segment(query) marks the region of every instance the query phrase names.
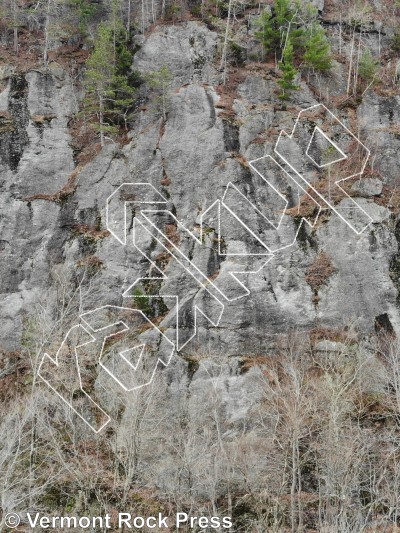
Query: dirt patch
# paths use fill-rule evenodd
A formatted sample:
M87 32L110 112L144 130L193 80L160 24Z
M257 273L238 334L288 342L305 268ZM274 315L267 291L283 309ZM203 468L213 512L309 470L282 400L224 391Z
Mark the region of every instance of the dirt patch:
M216 87L216 91L220 98L216 105L216 108L221 110L218 115L224 118L235 117L236 114L232 107L235 99L238 98L237 89L239 84L243 82L248 74L245 68L234 68L229 71L225 85L221 84Z

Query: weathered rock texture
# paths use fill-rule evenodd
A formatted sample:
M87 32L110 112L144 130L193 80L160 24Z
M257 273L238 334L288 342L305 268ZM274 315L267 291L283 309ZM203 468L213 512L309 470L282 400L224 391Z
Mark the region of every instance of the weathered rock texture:
M258 67L242 67L236 88L222 88L217 55L217 34L198 21L155 28L135 57L134 68L145 74L167 65L172 75L165 121L151 98L140 108L130 132L130 143L122 147L110 143L81 170L64 196L55 194L67 184L75 167L67 119L78 109L79 95L67 73L56 65L22 74L3 69L2 74L8 85L0 95L1 203L0 278L2 301L0 320L1 345L4 350L17 350L24 346L35 352L30 335L31 327L53 333L44 349L55 351L66 331L56 324L74 324L80 312L104 305L132 305L122 294L138 278L148 274L148 263L129 243L125 247L106 231L106 199L124 182L149 182L164 195L178 220L195 233L202 213L222 196L230 181L252 200L257 198L257 178L247 163L272 152L281 129L290 133L300 110L320 102L328 92L334 96L346 90L346 65L337 62L332 78L311 90L304 81L287 108L279 101L275 76ZM358 236L333 213L327 212L313 229L305 224L298 233L298 218L292 213L284 216L280 243L297 242L277 254L259 273L245 276L250 295L238 301L226 302L218 328L200 320L198 337L177 355L163 375L162 400L168 422L176 419L182 395L187 395L190 415L201 425L198 406L210 400L215 375L224 376L218 381L225 431L237 432L241 424L251 426L247 411L257 399L256 368L245 374L239 374L244 359L273 353L280 337L292 330L308 331L318 328L345 331L354 328L367 343L377 325L400 334L399 297L400 284L399 233L394 198L399 182L398 168L399 138L394 126L399 122L400 96L381 96L370 89L358 107L335 107L335 99L325 101L343 122L370 148L374 173L352 184L353 197L374 220L368 229ZM225 265L216 263L212 239L195 246L175 227L181 248L216 281ZM160 446L149 451L149 479L165 491L172 490L171 465ZM161 297L183 292L181 271L173 261L164 269L168 279L157 288ZM324 252L332 265L317 287L308 274ZM229 244L250 252L252 244L242 242L240 228L226 227ZM165 307L159 317L158 326L171 333L171 303L165 298ZM146 252L153 260L160 251L152 242ZM368 38L377 46L378 33L371 33ZM229 293L228 281L225 277L221 287ZM206 497L207 484L197 492ZM188 294L189 304L198 295Z
M175 87L168 98L168 112L165 124L150 103L146 112L142 111L132 131L130 144L121 149L110 145L80 172L75 191L61 203L41 199L25 200L34 195L52 195L63 187L74 167L67 124L69 115L76 110L77 96L67 75L61 68L50 66L48 71L33 71L25 75L10 75L2 99L5 120L2 135L2 290L6 304L3 308L2 342L5 349L18 348L22 334L24 317L29 315L31 306L49 286L52 271L62 264L69 278L85 256L97 256L102 267L95 280L97 304L122 303L122 293L144 270L134 251L122 246L110 235L86 244L73 228L80 225L105 227L105 205L107 197L123 182L138 180L150 183L167 197L179 220L189 229L193 229L200 213L222 196L228 182L239 185L245 183L248 191L255 187L255 178L245 162L272 152L279 130L285 129L290 132L298 111L319 102L306 87L295 95L296 105L285 112L279 108L275 83L259 73L245 72L233 98L233 111L226 113L226 102L211 83L217 79L214 64L216 35L196 21L180 25L162 27L150 35L135 59L135 67L144 73L167 64ZM359 120L350 124L351 112L344 109L336 112L342 121L359 128L362 140L371 148L374 168L382 177L363 180L352 187L359 201L375 222L359 237L333 214L315 228L304 227L295 245L281 252L257 275L250 276L247 281L251 295L239 301L227 304L219 328L209 328L205 334L213 349L228 354L258 353L267 350L270 340L291 328L312 328L318 326L342 328L354 321L365 335L373 331L376 316L387 314L394 328L400 326L396 303L397 287L390 272L391 259L397 251L393 217L387 207L373 202L385 185L393 187L398 179L395 161L399 142L390 129L398 114L398 97L384 98L369 92L358 110ZM336 272L319 288L317 303L305 278L306 269L323 250L330 255ZM296 235L296 219L287 214L284 224L288 242ZM194 252L200 264L206 264L210 257L210 247L197 246ZM180 281L169 270L166 293L174 294Z

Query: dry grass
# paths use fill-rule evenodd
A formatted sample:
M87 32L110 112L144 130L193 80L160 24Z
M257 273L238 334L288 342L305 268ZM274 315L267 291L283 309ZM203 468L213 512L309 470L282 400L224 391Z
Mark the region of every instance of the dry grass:
M171 183L171 179L166 175L160 182L161 185L165 186L169 186Z
M398 124L390 124L390 125L386 127L380 128L375 129L376 132L385 132L393 135L396 137L400 137L400 125Z
M84 165L78 165L70 175L68 178L67 183L58 192L51 194L46 194L40 193L27 197L22 200L29 202L35 200L44 200L51 201L57 203L61 203L68 198L68 196L72 195L75 191L78 177Z
M78 179L80 173L86 165L90 162L100 153L101 149L100 143L96 142L96 138L89 128L83 126L81 122L75 121L70 129L73 139L74 148L79 151L79 155L76 157L77 165L75 169L70 174L65 185L60 190L55 193L49 194L40 193L24 198L24 201L45 200L58 203L62 203L71 195L75 192ZM49 120L45 116L43 120Z
M232 107L235 99L238 98L237 89L238 85L244 81L248 73L244 68L236 68L229 71L226 85L219 85L216 87L216 91L220 98L215 107L221 110L218 115L226 118L236 117L236 114Z
M400 189L396 188L392 188L386 185L385 185L381 194L379 197L375 197L375 203L385 207L391 211L396 215L400 213Z
M346 344L350 342L352 343L358 341L358 336L356 332L352 329L340 328L328 328L319 326L314 328L309 332L311 345L314 346L318 342L322 340L326 340L334 342L340 342Z
M175 245L179 245L180 239L180 237L176 224L166 224L164 229L165 233L165 234L170 242Z
M249 164L246 158L241 154L235 153L234 156L234 160L238 162L241 166L247 169L249 168Z
M107 230L100 230L95 227L84 224L75 224L72 228L75 233L82 235L91 239L95 241L106 237L110 235L110 232Z
M262 367L266 367L271 366L274 361L271 356L263 355L243 355L241 358L241 364L240 369L241 373L245 373L253 367L255 366Z
M76 74L84 66L85 62L89 56L89 51L83 49L68 45L63 45L54 50L49 52L49 59L58 63L71 74Z
M54 119L58 117L54 114L48 114L46 115L33 115L31 116L31 120L37 125L42 125L46 123L48 124Z
M15 127L13 118L11 114L7 111L0 111L0 133L10 132L14 131Z
M16 55L11 45L0 45L0 64L7 65L13 65L18 72L25 73L34 68L40 67L41 65L42 54L40 50L40 44L43 40L43 33L35 30L28 31L27 28L20 28L18 39L19 46L18 53Z
M300 203L296 206L285 210L285 214L286 214L295 218L299 217L300 218L304 218L308 220L314 220L318 208L312 200L308 195L305 195L300 198Z
M315 259L313 263L308 267L306 274L305 279L308 284L316 294L322 286L327 283L329 279L337 270L333 265L330 258L326 252L321 252Z
M22 352L18 351L7 352L0 349L0 402L4 408L5 407L27 390L33 379L31 369L29 362Z
M332 205L337 205L344 199L350 197L358 197L358 192L352 189L353 185L360 180L367 178L375 178L382 179L382 176L376 171L367 168L364 172L362 176L355 176L344 181L340 182L339 186L335 184L335 179L326 174L321 173L318 178L313 181L312 186L322 197L328 199ZM286 210L285 213L294 217L303 217L307 219L312 219L316 214L317 207L312 198L320 205L325 203L315 193L313 189L309 187L307 190L308 195L304 195L300 198L300 202L298 205ZM354 163L347 163L347 169L343 166L339 171L341 175L346 174L350 175L351 173L356 171L356 167ZM388 199L388 191L386 195L382 194L374 197L375 202L382 205L382 200L380 197ZM345 166L346 161L342 162ZM392 191L394 195L395 197L395 191Z
M84 258L77 261L76 265L79 267L83 267L93 269L98 269L102 267L103 266L103 262L101 259L94 255L89 255L91 256L84 257Z

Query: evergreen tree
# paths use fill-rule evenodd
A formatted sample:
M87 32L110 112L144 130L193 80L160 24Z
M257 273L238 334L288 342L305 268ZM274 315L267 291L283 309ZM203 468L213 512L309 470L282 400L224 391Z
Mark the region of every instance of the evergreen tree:
M299 0L275 0L271 13L264 11L257 22L260 29L256 34L257 38L261 40L268 52L278 52L278 57L280 57L285 47L286 40L290 37L295 53L296 57L302 57L305 51L305 47L309 28L315 25L317 20L318 11L312 3Z
M377 73L378 67L378 61L373 57L371 52L369 48L365 48L360 59L358 69L358 74L360 78L364 81L368 83L372 82Z
M138 72L139 71L131 70L134 52L131 51L128 46L129 42L127 39L127 34L126 30L121 24L116 31L114 40L116 63L116 75L125 77L130 87L135 88L139 87L143 80Z
M90 19L95 15L99 8L99 4L91 2L90 0L69 0L70 5L77 19L79 32L85 37L87 32L87 27Z
M86 90L85 105L85 111L97 117L97 124L96 128L100 135L101 144L104 145L105 135L116 133L118 129L117 125L120 121L121 116L125 116L127 110L132 104L134 89L128 85L127 76L119 72L118 57L114 44L115 40L112 27L106 23L101 23L98 28L94 49L87 62L87 68L84 80L84 85Z
M306 2L299 0L295 0L292 8L293 12L290 24L290 37L296 56L301 57L305 51L305 46L308 34L310 32L310 28L316 24L318 15L318 9L310 2Z
M291 0L276 0L271 15L267 10L262 13L258 22L260 29L256 34L257 38L261 40L267 52L274 52L282 50L286 39L286 35L289 29L289 26L294 14L291 8Z
M294 63L294 58L293 45L290 39L287 40L286 46L283 52L282 60L279 64L279 67L282 72L282 79L278 82L282 89L282 92L280 96L281 99L287 99L289 91L298 89L298 86L294 84L294 80L298 72L295 68Z
M324 29L318 24L314 24L310 30L310 34L305 43L305 49L304 60L306 65L316 71L325 72L331 69L332 66L330 46Z
M167 117L167 113L169 101L169 92L172 80L172 76L168 66L164 65L159 71L152 73L147 76L147 81L149 86L154 92L153 103L155 104L156 110L162 112L163 120L165 121Z

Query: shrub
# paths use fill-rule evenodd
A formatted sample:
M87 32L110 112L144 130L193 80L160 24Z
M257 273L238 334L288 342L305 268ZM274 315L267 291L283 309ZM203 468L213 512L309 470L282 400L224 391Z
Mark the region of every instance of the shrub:
M391 47L393 51L397 53L400 52L400 31L397 31L394 36L392 40Z

